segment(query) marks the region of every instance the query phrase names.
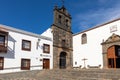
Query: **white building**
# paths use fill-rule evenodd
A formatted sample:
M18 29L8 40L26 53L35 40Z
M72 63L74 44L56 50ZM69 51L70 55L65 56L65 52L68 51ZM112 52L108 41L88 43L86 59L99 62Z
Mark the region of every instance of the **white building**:
M83 69L85 67L87 68L98 67L96 66L103 68L120 68L120 18L109 22L107 22L105 23L94 27L89 29L73 35L73 67L80 67L80 65Z
M13 28L8 26L2 25L0 25L0 73L14 72L18 71L31 70L35 70L48 69L52 69L53 67L53 47L52 34L49 33L49 36L51 37L41 36L47 34L47 32L43 32L45 33L41 35L36 34L21 30ZM50 29L46 30L49 31L50 31Z

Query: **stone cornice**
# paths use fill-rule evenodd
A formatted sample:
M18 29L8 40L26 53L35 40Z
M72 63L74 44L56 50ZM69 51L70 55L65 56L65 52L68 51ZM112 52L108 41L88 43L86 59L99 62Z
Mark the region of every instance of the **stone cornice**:
M43 39L52 41L52 39L48 37L39 35L40 34L37 34L30 32L19 29L18 29L8 26L0 24L0 29L3 29L7 31L8 33L9 31L16 32L22 34L28 35L31 36Z
M67 50L71 50L74 51L72 50L74 49L65 47L54 45L52 46L55 47L61 48Z
M113 35L109 37L105 42L101 43L102 45L107 44L118 42L120 42L120 36L115 34L111 34Z
M54 24L50 25L53 26L54 26L58 28L66 31L73 34L73 32L66 30Z

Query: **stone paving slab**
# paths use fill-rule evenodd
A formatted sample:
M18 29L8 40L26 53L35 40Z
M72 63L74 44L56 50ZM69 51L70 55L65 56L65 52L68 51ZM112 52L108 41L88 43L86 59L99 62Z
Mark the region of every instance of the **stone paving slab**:
M17 78L13 79L9 78L1 78L0 80L36 80L38 79L28 78Z

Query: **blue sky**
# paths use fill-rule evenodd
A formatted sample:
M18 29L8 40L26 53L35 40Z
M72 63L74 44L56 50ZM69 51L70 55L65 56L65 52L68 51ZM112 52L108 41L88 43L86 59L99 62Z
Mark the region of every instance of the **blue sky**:
M0 24L6 25L9 26L20 29L38 34L40 34L46 30L47 28L51 27L51 26L53 22L53 10L55 5L62 6L62 4L61 0L0 0ZM71 14L72 18L72 32L75 33L85 30L105 22L118 18L120 18L120 0L65 0L65 2L64 4L70 14Z

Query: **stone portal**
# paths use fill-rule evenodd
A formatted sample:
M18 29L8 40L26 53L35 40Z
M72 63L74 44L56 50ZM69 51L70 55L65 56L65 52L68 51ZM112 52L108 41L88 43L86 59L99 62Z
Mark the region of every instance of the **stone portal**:
M103 53L103 68L120 68L120 36L115 34L113 34L113 35L109 37L106 41L102 43Z

